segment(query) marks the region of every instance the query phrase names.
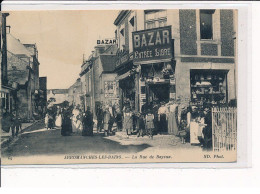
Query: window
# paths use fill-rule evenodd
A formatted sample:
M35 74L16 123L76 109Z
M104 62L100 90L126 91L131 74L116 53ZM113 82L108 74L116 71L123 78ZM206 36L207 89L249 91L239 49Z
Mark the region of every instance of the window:
M104 89L105 93L105 97L111 97L115 96L116 92L116 82L114 81L105 81Z
M213 24L212 19L213 21L213 15L215 10L200 10L200 38L203 39L207 39L212 40L213 38Z
M167 25L167 11L165 10L149 10L145 11L145 25L146 29L156 28L160 27L163 27Z

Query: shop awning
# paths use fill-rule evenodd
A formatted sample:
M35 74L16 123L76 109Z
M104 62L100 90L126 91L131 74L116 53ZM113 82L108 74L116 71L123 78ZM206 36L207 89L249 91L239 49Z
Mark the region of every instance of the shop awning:
M121 80L127 78L129 75L130 77L130 72L129 71L121 75L116 77L116 80Z

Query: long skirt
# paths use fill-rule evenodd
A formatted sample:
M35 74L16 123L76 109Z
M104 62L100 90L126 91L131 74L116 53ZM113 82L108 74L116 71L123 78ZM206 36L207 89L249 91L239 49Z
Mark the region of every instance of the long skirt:
M70 118L65 118L62 120L61 131L61 135L64 136L70 135L72 131L72 124Z
M93 125L89 125L87 126L88 125L84 126L84 128L82 132L82 136L93 136Z
M133 121L132 117L126 116L125 115L124 122L124 128L126 131L127 135L131 135L132 132L133 134Z
M77 121L73 120L72 123L72 131L75 133L81 133L83 129L83 126L81 121L79 120L75 120Z
M55 124L57 127L61 127L62 123L62 119L61 115L58 115L56 118Z
M162 114L161 113L160 118L158 129L159 128L158 130L161 132L167 132L168 131L167 128L168 128L167 125L166 114Z
M169 113L168 126L168 130L169 134L177 135L178 133L178 129L176 116L175 112L171 112Z

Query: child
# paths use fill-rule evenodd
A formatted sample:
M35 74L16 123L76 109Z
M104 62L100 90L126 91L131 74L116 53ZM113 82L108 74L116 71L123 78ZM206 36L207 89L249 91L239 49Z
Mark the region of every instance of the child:
M46 113L45 118L45 125L46 129L48 129L49 119L49 115L50 114Z

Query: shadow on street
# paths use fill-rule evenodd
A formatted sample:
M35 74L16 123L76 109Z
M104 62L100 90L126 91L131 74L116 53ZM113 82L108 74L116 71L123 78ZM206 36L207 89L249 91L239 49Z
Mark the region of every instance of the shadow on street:
M94 134L94 136L82 136L78 135L66 136L61 136L60 129L56 129L48 130L44 128L44 124L38 123L33 126L28 128L24 132L17 141L10 145L1 155L5 157L14 156L12 157L19 156L48 155L53 155L62 154L66 155L71 154L90 154L105 153L109 154L124 153L136 153L141 151L151 146L145 143L137 145L122 145L118 142L112 140L105 137L101 134Z

